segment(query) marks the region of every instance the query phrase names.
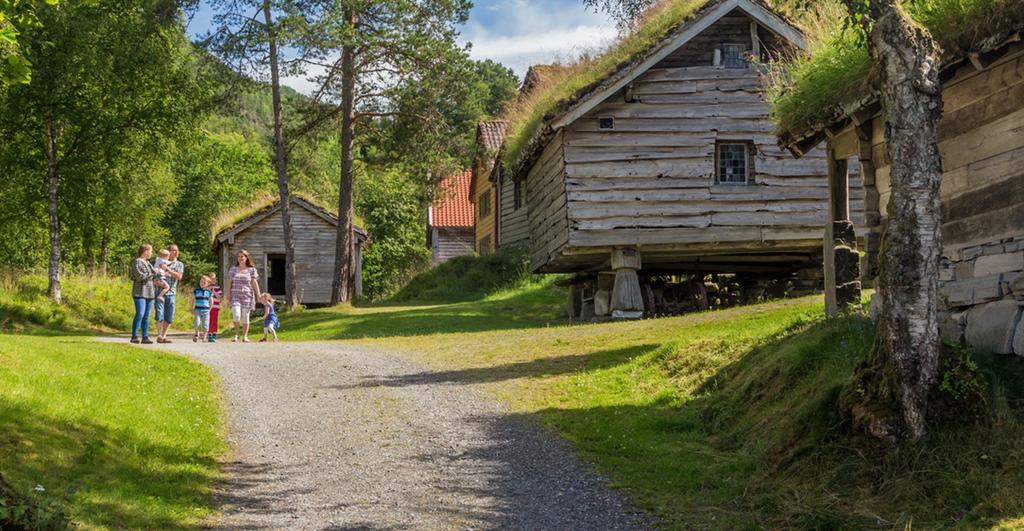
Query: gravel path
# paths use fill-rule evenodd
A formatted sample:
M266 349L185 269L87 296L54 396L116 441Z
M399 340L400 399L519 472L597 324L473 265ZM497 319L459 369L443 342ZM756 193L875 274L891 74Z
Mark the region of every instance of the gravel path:
M230 439L233 449L226 482L217 489L223 513L211 526L226 529L286 528L291 529L630 529L642 527L647 520L631 510L621 496L582 466L567 445L463 383L447 377L434 377L430 370L383 351L341 343L195 344L184 337L164 347L190 356L212 367L222 379L230 416Z

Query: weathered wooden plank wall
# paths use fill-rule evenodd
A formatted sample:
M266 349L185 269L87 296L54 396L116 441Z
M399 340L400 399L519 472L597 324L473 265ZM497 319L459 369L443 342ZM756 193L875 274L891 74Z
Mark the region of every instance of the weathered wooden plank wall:
M521 204L517 210L514 203L514 181L506 175L501 181L499 196L501 213L498 229L500 247L527 247L530 238L528 216L528 194L528 183L525 181L520 184Z
M295 246L297 286L300 304L325 304L330 303L335 253L336 227L303 208L293 206L292 210L295 236ZM225 243L226 255L231 263L239 250L246 249L251 253L259 271L261 288L266 292L268 268L266 259L268 254L284 254L283 228L280 213L276 212L235 236L234 243ZM223 275L232 263L223 264ZM222 276L221 283L227 283Z
M473 227L459 227L455 228L445 227L432 228L432 260L435 265L439 264L458 256L470 255L475 252L474 248L475 231Z
M944 254L956 261L962 249L1024 233L1024 107L1024 50L1005 58L986 70L955 78L943 87L944 113L939 132L944 174L941 186L944 214L943 226ZM884 118L873 119L872 138L872 159L876 166L876 177L879 193L879 215L886 218L885 207L889 199L889 160L885 149Z
M750 18L729 15L636 80L628 94L609 99L568 127L562 142L565 164L566 208L569 221L567 252L584 247L619 245L659 245L693 243L730 242L722 251L765 248L765 244L820 242L824 224L828 219L828 190L824 152L819 149L798 160L777 146L763 94L764 84L756 68L732 69L711 66L714 48L725 42L751 43ZM753 182L745 185L715 184L715 144L722 140L750 141L755 149ZM864 196L859 176L851 174L851 211L855 223L863 224ZM601 117L614 117L614 129L600 129ZM554 208L560 207L555 200L547 201Z

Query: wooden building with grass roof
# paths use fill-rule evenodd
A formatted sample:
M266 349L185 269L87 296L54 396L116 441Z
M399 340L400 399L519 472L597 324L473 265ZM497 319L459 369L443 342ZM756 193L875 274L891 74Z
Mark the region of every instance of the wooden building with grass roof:
M772 283L813 290L820 286L822 226L828 215L826 167L823 153L798 160L777 145L765 97L764 63L804 47L804 37L793 24L760 0L715 0L699 2L675 0L660 4L634 31L602 55L554 73L511 112L501 165L508 177L526 181L532 271L577 274L570 307L572 315L631 317L709 306L704 280L709 273L742 280L752 293ZM665 290L666 281L679 284Z
M1024 79L1024 0L1002 0L941 6L910 14L932 31L943 50L941 69L943 112L938 131L943 171L940 188L942 252L940 267L940 330L946 340L964 341L977 348L998 353L1024 355ZM812 56L796 67L786 88L774 102L781 143L798 156L826 140L830 171L831 218L825 227L829 232L849 219L849 199L855 191L865 194L867 233L861 277L874 278L878 272L879 245L886 222L890 191L890 163L885 134L887 119L876 91L870 87L870 60L864 65L867 51L839 35L822 50L823 57ZM826 236L826 296L828 312L835 313L845 304L859 303L859 291L843 289L859 280L841 258L851 244L838 234ZM862 185L850 182L848 160L859 163Z
M279 298L285 297L285 272L286 262L283 225L278 198L269 196L240 209L224 213L213 228L214 249L218 260L219 279L223 286L229 268L234 264L237 253L244 249L250 252L259 272L261 289ZM332 211L309 198L293 195L291 199L291 211L295 235L296 287L300 304L316 306L331 304L338 218ZM362 250L368 235L362 228L354 227L355 254L354 283L356 297L362 296Z

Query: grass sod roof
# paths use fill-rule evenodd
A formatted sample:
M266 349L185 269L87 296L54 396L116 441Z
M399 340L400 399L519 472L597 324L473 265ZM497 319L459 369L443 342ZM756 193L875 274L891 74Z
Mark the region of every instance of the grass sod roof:
M806 53L797 55L793 60L776 66L768 96L773 120L782 144L791 145L804 138L811 137L859 108L863 103L875 100L878 94L872 85L872 62L864 38L852 29L843 29L841 18L834 21L831 29L824 38L811 43ZM913 19L931 32L942 48L944 68L957 64L970 54L985 52L1004 43L1007 38L1024 28L1024 0L919 0L905 3L905 7Z
M279 195L267 193L255 197L248 202L232 208L223 209L212 221L208 238L211 245L215 242L219 234L250 219L261 215L275 208L279 200ZM337 210L322 201L307 194L291 192L292 199L299 199L333 217L337 218ZM357 232L365 232L361 227L364 223L358 216L354 216L353 223Z
M543 149L547 139L546 123L600 86L604 80L647 54L651 48L664 39L682 23L695 17L708 4L717 4L719 0L665 0L655 5L631 33L621 38L601 54L582 58L573 64L546 69L537 86L509 109L502 118L507 122L505 144L501 156L501 163L517 175L525 160L536 151Z

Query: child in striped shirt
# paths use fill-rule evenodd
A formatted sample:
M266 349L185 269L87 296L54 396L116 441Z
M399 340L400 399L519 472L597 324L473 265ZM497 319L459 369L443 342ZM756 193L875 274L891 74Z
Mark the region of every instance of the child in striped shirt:
M201 339L205 342L208 338L208 334L210 323L210 315L212 304L213 292L209 289L212 283L209 276L203 275L200 280L200 287L193 290L194 304L194 325L195 333L193 337L193 342L197 342Z

